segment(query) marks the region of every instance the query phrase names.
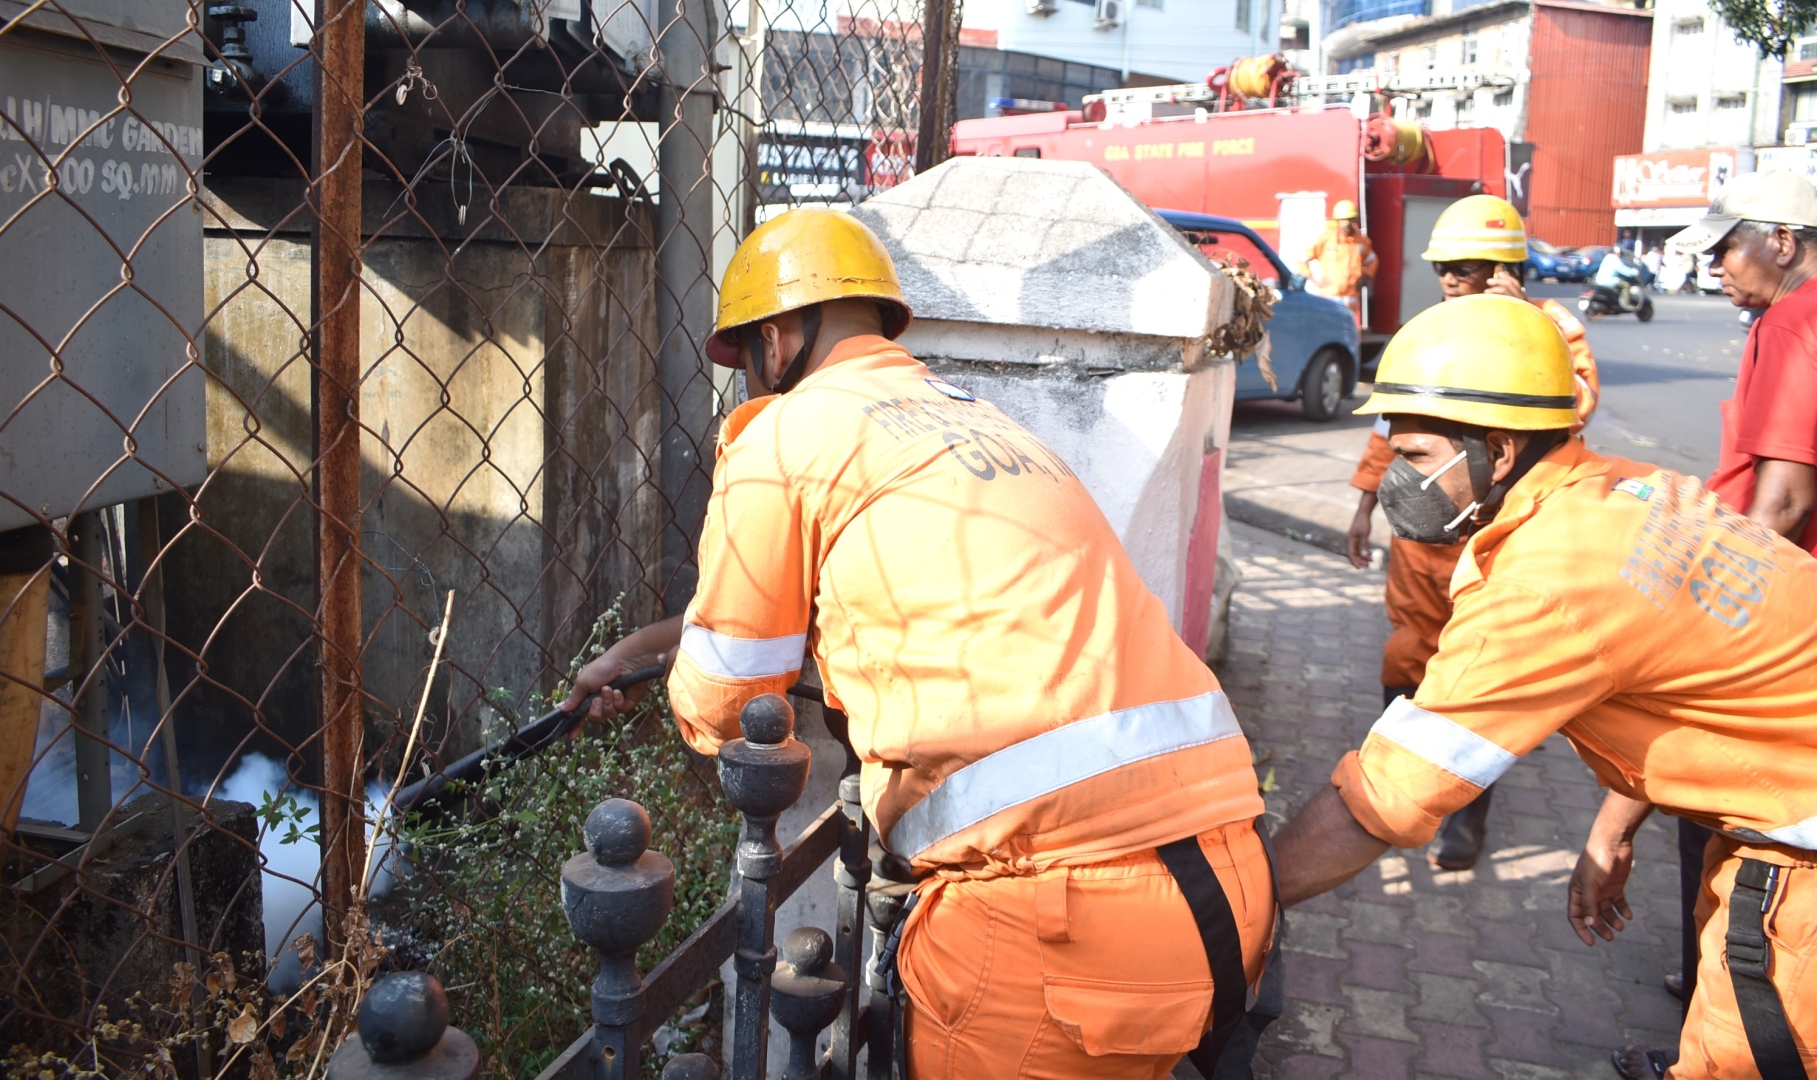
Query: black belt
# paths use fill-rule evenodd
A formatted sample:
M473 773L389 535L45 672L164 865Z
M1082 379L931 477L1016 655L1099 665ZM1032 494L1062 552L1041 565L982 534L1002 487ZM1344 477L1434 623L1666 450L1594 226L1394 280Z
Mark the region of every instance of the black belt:
M1740 1016L1759 1074L1768 1080L1804 1080L1807 1076L1778 992L1769 978L1770 945L1765 935L1765 918L1778 885L1779 876L1786 868L1742 857L1730 899L1726 940L1726 957Z
M1227 896L1194 835L1161 846L1156 850L1188 901L1208 959L1213 982L1212 1025L1196 1049L1186 1056L1207 1080L1241 1080L1251 1076L1252 1055L1263 1029L1283 1012L1284 986L1280 961L1281 935L1277 930L1254 1009L1247 1007L1247 979L1243 961L1240 932ZM1266 847L1269 838L1259 817L1254 824Z

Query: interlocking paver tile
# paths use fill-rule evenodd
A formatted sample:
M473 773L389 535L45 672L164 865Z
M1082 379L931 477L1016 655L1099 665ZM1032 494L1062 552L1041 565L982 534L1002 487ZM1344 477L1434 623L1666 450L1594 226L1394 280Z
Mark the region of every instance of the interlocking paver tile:
M1348 945L1351 963L1341 978L1342 983L1366 988L1411 993L1415 988L1408 978L1408 964L1412 957L1412 951L1404 946L1391 946L1362 942L1353 942Z
M1338 979L1348 966L1345 960L1328 958L1304 952L1294 951L1289 954L1291 958L1286 964L1285 988L1289 996L1300 1000L1341 1006L1346 1001L1338 987Z
M1405 909L1384 903L1355 900L1350 905L1350 926L1340 935L1347 941L1398 945L1409 942Z
M1350 1052L1350 1068L1341 1075L1359 1080L1391 1080L1408 1077L1411 1071L1411 1060L1418 1052L1418 1046L1410 1043L1357 1035L1343 1035L1339 1040Z
M1339 1022L1339 1032L1350 1032L1399 1041L1416 1041L1416 1036L1406 1025L1407 1011L1414 1003L1413 995L1346 986L1341 989L1349 1003L1347 1013Z
M1409 1025L1421 1036L1422 1053L1415 1063L1420 1076L1439 1076L1464 1080L1496 1080L1496 1075L1487 1065L1484 1045L1488 1037L1487 1030L1462 1027L1429 1020L1412 1020Z
M1546 998L1543 991L1550 974L1545 969L1521 965L1479 960L1473 965L1483 974L1486 988L1478 997L1484 1004L1531 1011L1551 1015L1557 1015L1558 1007Z
M1475 940L1470 936L1439 933L1421 933L1415 940L1416 957L1408 966L1415 971L1423 971L1474 979L1478 975L1471 963L1471 952Z
M1484 1008L1496 1036L1487 1049L1492 1058L1551 1065L1561 1061L1555 1034L1558 1024L1557 1016L1523 1009L1502 1008L1490 1005Z
M1416 1003L1409 1012L1412 1017L1454 1026L1488 1027L1488 1020L1477 1008L1477 996L1481 990L1480 974L1473 971L1470 978L1416 971L1409 974L1416 987Z
M1619 999L1613 1004L1604 999L1555 994L1552 998L1558 1006L1560 1024L1554 1035L1558 1041L1583 1044L1608 1049L1622 1044L1621 1032L1614 1013Z
M1659 980L1679 967L1675 850L1671 823L1650 820L1637 838L1639 861L1627 891L1637 917L1619 941L1584 948L1563 913L1566 884L1601 794L1594 777L1560 736L1552 738L1505 774L1489 813L1490 854L1472 871L1452 873L1432 869L1425 851L1392 850L1350 884L1292 911L1286 939L1288 1009L1265 1035L1255 1070L1263 1080L1329 1080L1334 1077L1419 1077L1470 1080L1552 1080L1611 1077L1607 1051L1630 1040L1659 1045L1675 1038L1681 1011ZM1380 650L1388 628L1381 607L1381 571L1356 571L1331 553L1233 522L1234 557L1244 577L1232 601L1230 654L1217 671L1259 757L1276 778L1265 799L1275 829L1328 780L1339 757L1358 746L1380 709Z

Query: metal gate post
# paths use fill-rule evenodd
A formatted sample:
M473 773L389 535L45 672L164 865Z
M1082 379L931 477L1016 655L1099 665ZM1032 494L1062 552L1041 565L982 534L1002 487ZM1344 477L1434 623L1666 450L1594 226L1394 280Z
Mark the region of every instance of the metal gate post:
M892 1080L895 1076L895 1060L898 1023L898 1005L891 996L888 977L880 967L888 937L900 916L906 902L907 888L879 885L868 892L865 899L870 919L870 949L864 975L870 990L869 1006L864 1015L867 1022L867 1080Z
M782 866L782 850L775 833L778 816L797 801L805 789L812 756L807 746L793 738L794 712L785 697L766 693L746 703L739 718L743 738L724 743L718 755L722 787L728 800L745 818L736 858L740 884L738 945L733 959L737 975L733 1029L733 1080L762 1080L767 1060L771 980L775 968L774 921L776 901L772 884Z
M844 818L839 859L833 870L837 887L837 925L833 961L847 976L842 1010L834 1022L830 1048L830 1080L856 1080L858 1046L863 1033L854 1029L860 1014L860 988L863 957L865 914L864 896L872 875L869 853L870 832L861 801L861 780L855 770L842 778L838 787Z
M588 817L584 829L588 850L567 860L561 871L563 909L575 935L599 952L599 969L591 994L593 1056L586 1074L596 1080L637 1080L642 1075L641 1040L635 1039L632 1026L644 1012L644 984L635 966L636 951L660 930L673 906L675 871L668 857L647 850L651 832L650 818L641 806L628 800L612 799L598 805Z
M661 590L669 614L680 613L692 597L697 579L693 555L711 488L712 461L703 457L714 415L713 386L702 350L713 323L716 282L712 281L713 197L711 170L716 82L709 64L714 32L706 0L660 0L658 23L661 70L657 266L658 374L662 392L661 419L660 489L671 513L661 541Z
M361 505L360 390L360 289L362 126L364 95L365 0L316 0L317 86L312 314L315 330L313 380L314 453L316 464L318 585L321 634L321 711L322 767L321 830L324 931L332 956L345 944L343 921L359 883L365 845L361 773L363 722L359 516Z

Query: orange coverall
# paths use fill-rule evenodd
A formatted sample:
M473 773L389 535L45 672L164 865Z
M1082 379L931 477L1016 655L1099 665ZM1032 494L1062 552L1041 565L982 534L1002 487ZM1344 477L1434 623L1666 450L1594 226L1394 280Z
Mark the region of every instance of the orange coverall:
M1385 604L1392 631L1384 648L1381 682L1384 687L1411 687L1421 684L1428 658L1436 651L1439 634L1452 611L1448 588L1464 544L1438 545L1413 542L1394 537L1390 543L1385 590ZM1562 305L1551 299L1537 304L1562 330L1571 352L1576 379L1578 423L1571 429L1578 432L1587 423L1599 400L1600 382L1583 324ZM1353 488L1372 493L1378 490L1384 472L1395 457L1386 437L1386 423L1379 419L1351 482Z
M1373 278L1378 262L1370 239L1359 230L1354 236L1344 236L1336 226L1331 226L1314 242L1307 259L1311 283L1316 294L1343 302L1354 311L1360 310L1360 288L1364 278ZM1316 276L1311 272L1316 266Z
M706 754L738 734L738 711L753 695L787 690L811 648L831 705L847 712L868 814L889 847L926 874L898 956L909 998L908 1054L914 1076L1165 1076L1210 1026L1210 967L1189 906L1154 849L1196 835L1236 914L1249 982L1258 978L1274 924L1271 876L1253 821L1263 810L1247 743L1211 671L1183 644L1085 487L1053 452L996 408L940 380L893 342L868 336L844 342L789 394L744 403L724 423L700 550L700 577L668 688L685 739Z
M1562 732L1604 785L1720 832L1707 851L1700 905L1702 959L1674 1079L1756 1077L1724 960L1730 891L1741 856L1785 867L1766 917L1772 976L1809 1073L1817 1066L1817 770L1817 562L1788 541L1725 506L1698 481L1651 465L1596 455L1575 438L1548 454L1511 492L1495 520L1469 541L1451 587L1455 608L1414 700L1398 699L1334 771L1333 780L1356 820L1379 839L1409 849L1429 842L1445 815L1465 805L1553 732Z

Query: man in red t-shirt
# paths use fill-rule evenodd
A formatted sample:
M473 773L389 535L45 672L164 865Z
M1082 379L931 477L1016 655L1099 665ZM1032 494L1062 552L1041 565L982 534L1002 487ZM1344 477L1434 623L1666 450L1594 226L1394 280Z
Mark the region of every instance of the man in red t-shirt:
M1817 550L1817 530L1811 516L1817 501L1817 282L1817 187L1790 173L1753 173L1735 178L1711 208L1710 215L1673 238L1672 243L1686 251L1712 254L1711 273L1736 307L1765 310L1751 327L1738 372L1734 397L1722 405L1723 427L1719 461L1709 487L1725 501L1811 552Z
M1707 216L1667 241L1680 252L1711 254L1711 271L1734 306L1762 311L1749 330L1732 399L1722 403L1722 432L1718 463L1708 487L1722 500L1810 552L1817 548L1817 377L1817 187L1790 173L1751 173L1734 178L1713 203ZM1678 819L1684 959L1682 1000L1689 1001L1698 964L1695 910L1711 831L1682 818ZM1632 1045L1617 1053L1616 1069L1631 1077L1653 1077L1668 1053ZM1612 792L1606 803L1629 803Z

